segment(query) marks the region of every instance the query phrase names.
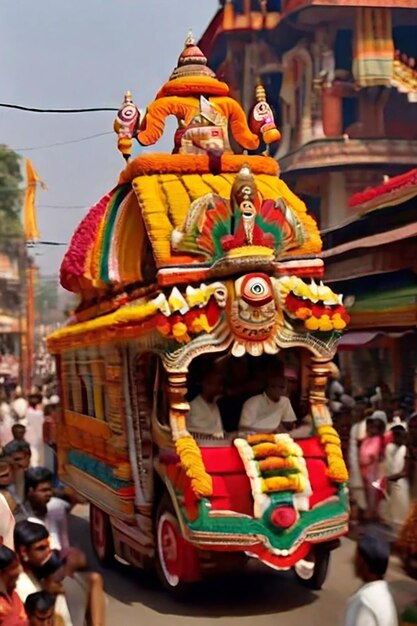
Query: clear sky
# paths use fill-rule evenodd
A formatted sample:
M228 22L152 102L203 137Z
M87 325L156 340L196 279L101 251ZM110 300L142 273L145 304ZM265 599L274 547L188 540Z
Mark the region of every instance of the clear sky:
M174 67L189 29L193 30L196 39L202 34L217 9L218 0L3 0L0 4L0 101L42 108L119 107L126 90L131 90L136 104L143 109L153 98ZM115 113L109 112L78 114L39 114L0 109L0 142L18 150L21 155L31 159L38 173L48 186L48 191L38 191L38 218L41 240L68 242L74 229L88 208L116 183L123 161L116 147L116 134L110 134L79 143L35 150L29 148L81 138L97 133L111 132ZM57 274L66 247L55 248L42 246L38 248L35 260L43 275ZM171 151L172 144L167 132L155 150ZM44 205L85 207L83 208L49 208Z

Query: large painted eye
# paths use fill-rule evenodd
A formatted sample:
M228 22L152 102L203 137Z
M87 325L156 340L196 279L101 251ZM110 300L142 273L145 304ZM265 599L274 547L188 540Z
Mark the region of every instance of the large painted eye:
M261 306L271 301L273 297L272 285L268 276L263 274L249 274L244 279L242 283L242 298L248 303L254 306Z

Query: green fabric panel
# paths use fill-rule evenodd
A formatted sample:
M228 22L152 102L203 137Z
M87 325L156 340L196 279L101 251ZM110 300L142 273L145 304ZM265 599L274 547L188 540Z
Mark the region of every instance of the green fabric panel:
M111 201L112 205L110 209L110 213L106 223L103 241L102 255L100 262L100 280L110 284L109 275L109 265L108 260L112 236L115 222L120 205L130 190L131 189L130 185L124 185L117 190Z
M288 492L279 494L271 494L273 503L261 520L237 516L221 518L209 517L210 505L207 499L201 500L198 518L191 523L183 513L184 522L192 531L218 533L220 541L222 534L241 534L266 537L273 548L282 549L289 549L306 529L313 524L336 518L348 512L349 506L345 486L340 486L338 495L339 500L317 507L312 510L300 513L299 519L295 525L289 529L281 529L274 526L269 522L270 514L274 507L281 504L290 504L292 500L292 494Z

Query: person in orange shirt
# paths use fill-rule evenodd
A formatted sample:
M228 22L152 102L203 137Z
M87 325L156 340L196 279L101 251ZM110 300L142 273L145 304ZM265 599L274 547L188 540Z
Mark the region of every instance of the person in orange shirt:
M3 544L0 548L0 624L3 626L28 626L27 618L23 604L15 589L17 581L21 571L21 567L19 561L15 552Z

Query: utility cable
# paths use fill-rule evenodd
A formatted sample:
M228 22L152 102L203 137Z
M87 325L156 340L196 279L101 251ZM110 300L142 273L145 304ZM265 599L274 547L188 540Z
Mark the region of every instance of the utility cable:
M15 152L25 152L43 149L59 146L71 144L78 143L103 136L110 135L114 135L114 131L105 131L107 132L98 133L91 135L83 137L77 139L69 140L36 146L28 147L23 147L11 148L9 149Z
M13 104L7 103L0 103L0 108L6 108L18 110L27 112L40 113L66 114L85 113L95 112L118 111L120 108L108 107L97 107L85 108L63 109L46 109Z

